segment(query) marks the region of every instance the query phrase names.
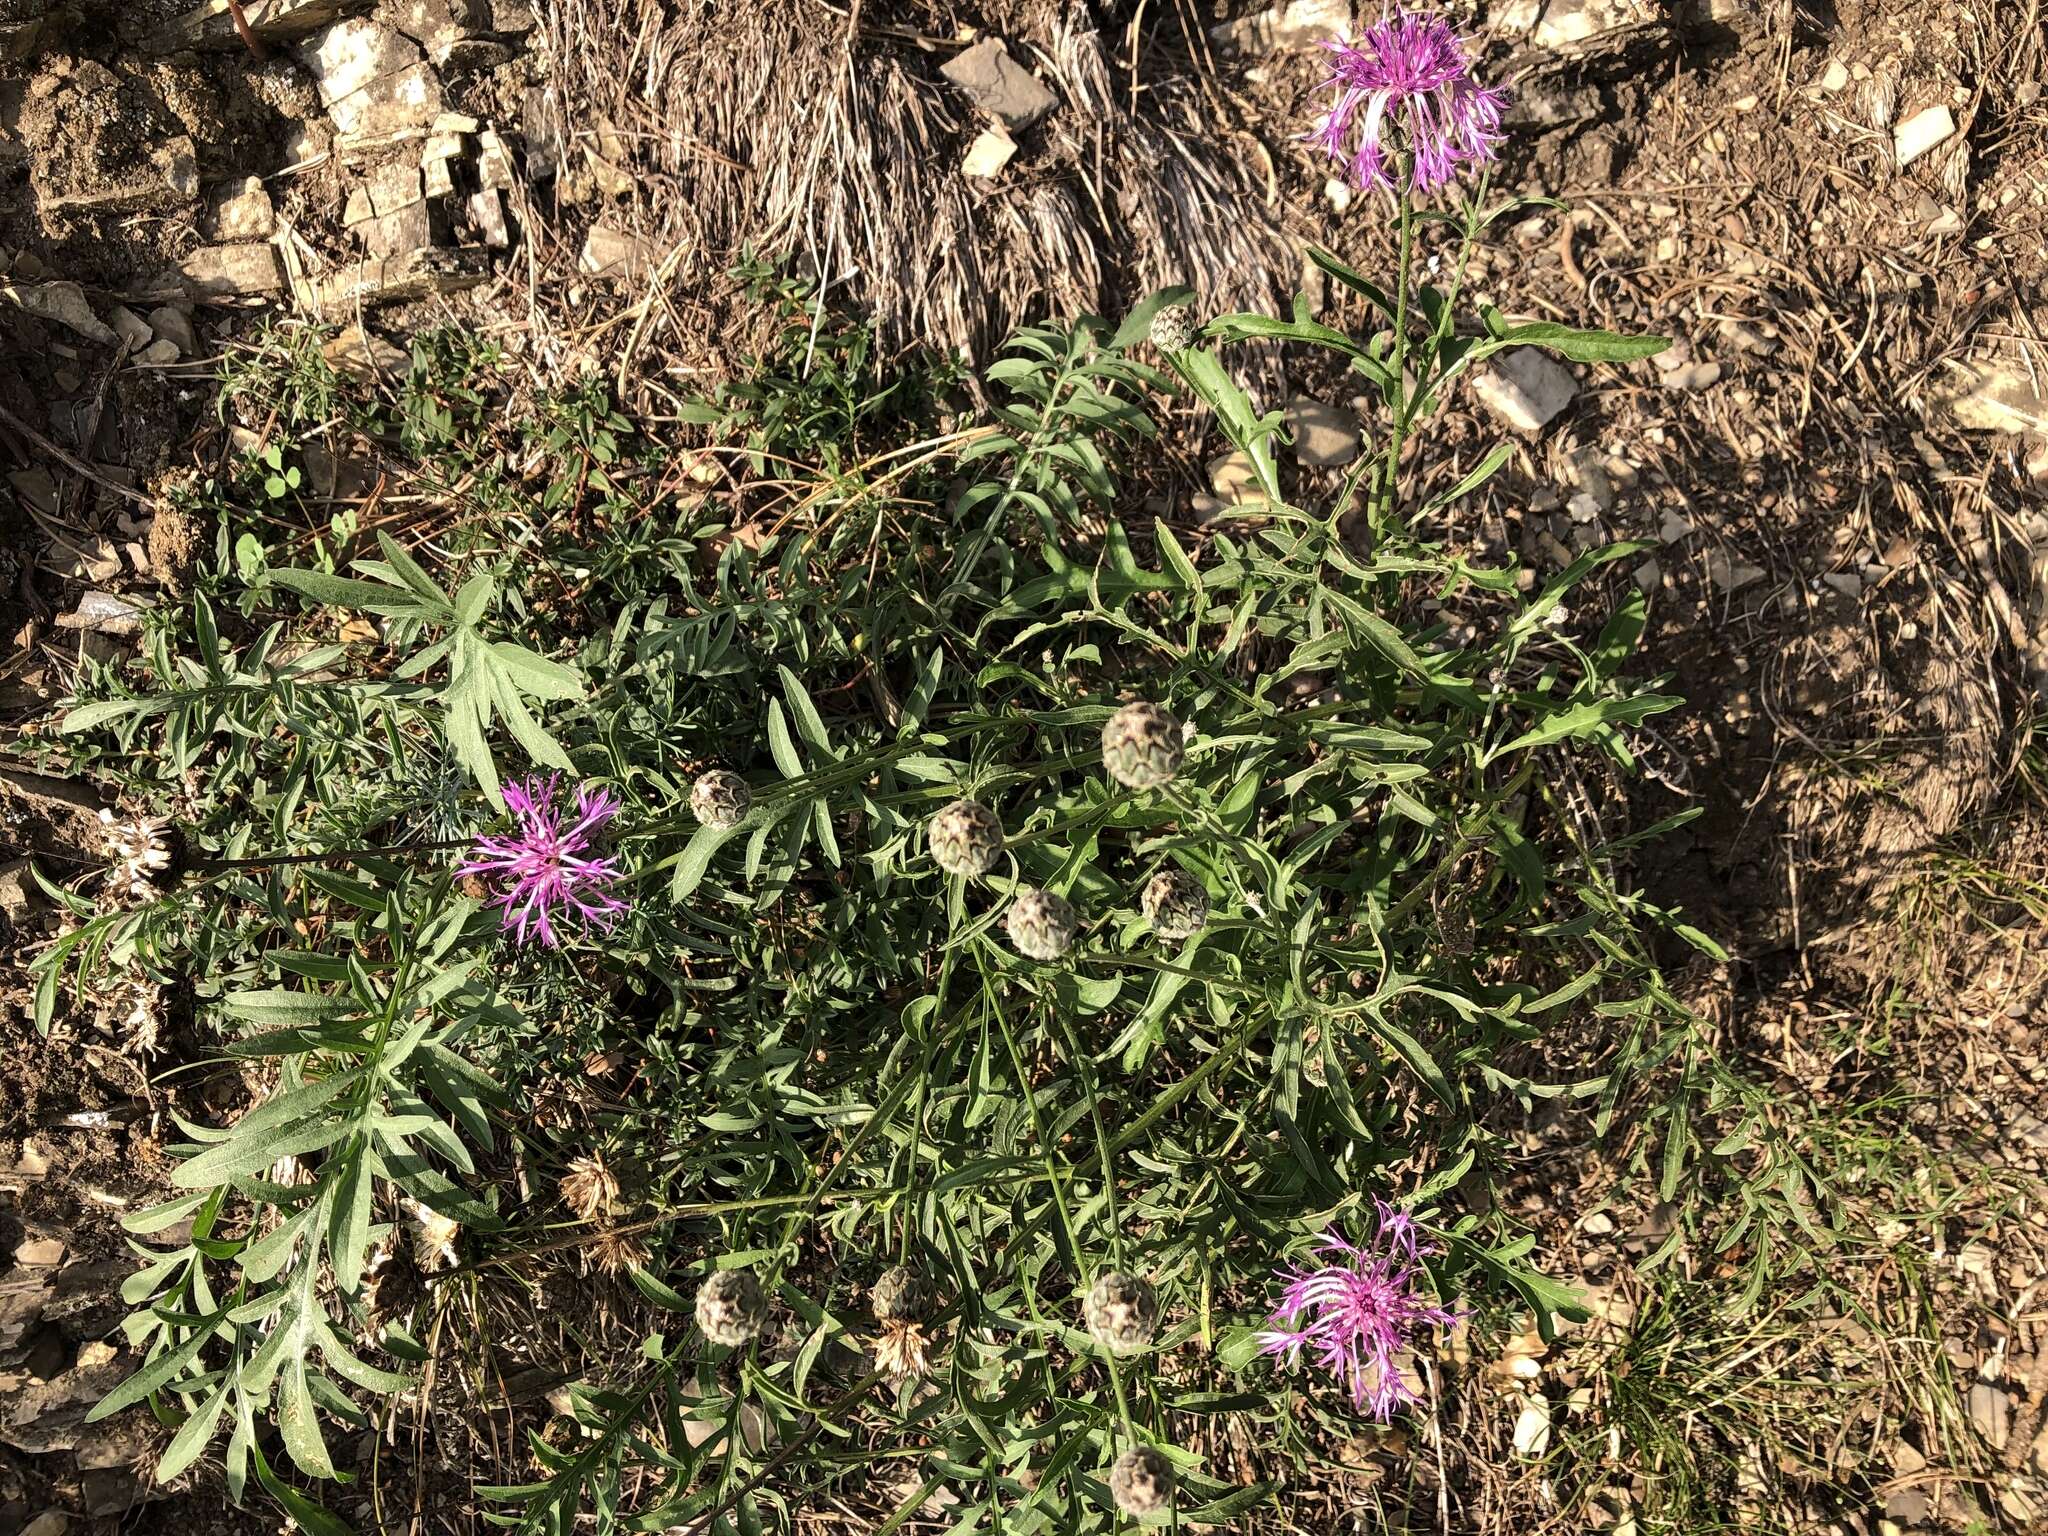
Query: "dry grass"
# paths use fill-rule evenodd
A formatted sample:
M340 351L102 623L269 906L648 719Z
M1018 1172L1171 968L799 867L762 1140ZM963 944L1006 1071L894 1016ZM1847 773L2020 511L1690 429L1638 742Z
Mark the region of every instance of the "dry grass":
M1113 36L1094 29L1083 7L1021 2L974 18L1040 72L1061 103L1046 121L1021 136L1021 149L1000 182L967 179L959 164L981 124L960 93L938 77L938 65L963 47L962 18L942 4L856 4L849 16L816 0L773 0L743 9L709 3L640 11L636 28L621 29L615 7L595 0L553 0L545 9L550 91L569 173L603 142L629 145L637 182L630 218L665 251L681 251L668 280L687 291L746 247L782 254L876 315L888 344L933 343L981 357L1021 322L1051 313L1104 312L1153 287L1187 281L1219 309L1268 304L1293 285L1298 267L1266 150L1208 70L1207 49L1183 5L1144 15ZM704 337L650 336L655 349L697 354Z

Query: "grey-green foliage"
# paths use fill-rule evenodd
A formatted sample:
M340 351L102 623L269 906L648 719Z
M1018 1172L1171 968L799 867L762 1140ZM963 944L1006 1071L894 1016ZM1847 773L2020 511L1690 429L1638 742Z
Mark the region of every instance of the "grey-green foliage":
M1633 727L1678 701L1629 675L1646 610L1632 587L1599 625L1556 622L1631 545L1590 552L1525 598L1515 572L1445 554L1428 521L1500 467L1497 452L1415 510L1382 467L1364 545L1341 526L1368 462L1331 497L1290 504L1275 416L1254 411L1211 344L1172 358L1267 492L1201 537L1122 513L1168 377L1131 354L1170 290L1125 320L1030 328L988 375L1005 397L988 425L944 436L905 422L906 458L837 468L763 539L713 538L747 509L748 485L651 531L616 420L581 394L540 433L555 507L573 504L601 429L605 539L595 551L501 522L432 574L390 540L352 576L272 569L251 605L303 599L388 620L367 647L279 664L275 629L235 651L196 605L196 660L155 645L147 691L111 678L73 713L71 741L160 791L150 745L215 782L187 830L204 862L155 905L99 915L42 961L49 999L66 968L103 955L189 971L234 1051L275 1065L276 1091L226 1131L187 1126L186 1197L148 1219L194 1222L188 1245L150 1254L130 1296L148 1362L103 1411L150 1396L192 1456L218 1426L302 1524L333 1522L263 1463L254 1427L273 1419L302 1472L327 1472L318 1417L352 1419L399 1378L362 1354L419 1355L403 1327L370 1328L359 1282L400 1198L457 1215L474 1241L518 1247L481 1197L497 1100L546 1079L546 1033L571 1016L632 1053L638 1095L610 1128L646 1166L657 1256L633 1281L674 1319L625 1381L572 1392L573 1442L527 1441L543 1476L497 1490L510 1520L555 1531L731 1518L738 1528L875 1470L853 1436L883 1443L916 1483L898 1518L943 1486L958 1518L1015 1531L1106 1528L1110 1463L1139 1438L1174 1461L1183 1517L1223 1522L1273 1492L1233 1485L1186 1448L1202 1420L1231 1415L1287 1456L1330 1408L1291 1413L1252 1336L1269 1269L1315 1232L1399 1198L1445 1246L1440 1283L1516 1294L1545 1326L1574 1304L1506 1218L1448 1198L1492 1151L1485 1112L1501 1096L1578 1095L1617 1111L1632 1080L1679 1062L1663 1177L1699 1159L1689 1117L1740 1103L1660 977L1646 929L1708 942L1625 889L1621 845L1589 846L1559 799L1556 763L1626 772ZM527 761L615 787L632 912L554 961L513 951L449 878L423 827L491 828L498 775ZM858 1311L815 1251L828 1241L843 1265L915 1264L942 1295L931 1396L886 1393L845 1363ZM689 1289L718 1255L762 1269L794 1341L716 1362L690 1330ZM1081 1325L1079 1297L1109 1267L1154 1284L1183 1373L1099 1355ZM1130 697L1156 702L1192 731L1171 781L1129 792L1100 772L1101 724ZM1005 853L982 882L942 876L929 860L925 820L964 794L996 811ZM1020 957L1001 932L1006 902L1024 885L1058 892L1081 916L1073 949L1047 964ZM1187 938L1163 942L1140 916L1138 892L1169 868L1201 882L1210 920ZM1466 349L1419 295L1418 393L1389 403L1411 425ZM697 826L688 790L710 764L747 777L753 808L738 828ZM1590 1017L1614 1037L1606 1057L1567 1079L1544 1070L1547 1038ZM536 605L538 554L593 572L581 607ZM1339 347L1382 381L1403 372L1379 335ZM1484 341L1612 351L1612 341L1494 329ZM1208 340L1282 334L1224 316ZM1419 616L1421 593L1470 619ZM288 1152L309 1181L267 1177ZM692 1447L685 1418L725 1427Z
M230 1428L225 1460L230 1490L240 1500L260 1420L275 1422L291 1461L310 1477L337 1476L320 1424L323 1415L364 1423L342 1384L376 1395L402 1390L410 1378L364 1361L356 1341L372 1247L389 1235L376 1210L395 1191L476 1229L496 1226L495 1214L458 1181L476 1171L470 1148L488 1151L499 1090L460 1050L460 1038L495 1006L486 987L472 979L477 957L453 958L477 910L438 882L373 870L377 883L347 879L335 887L358 911L338 928L331 953L278 956L287 971L315 984L230 992L220 1003L224 1016L245 1028L227 1053L276 1078L269 1095L223 1131L178 1120L190 1138L171 1181L191 1192L125 1220L144 1239L183 1229L177 1248L133 1244L144 1267L123 1286L123 1298L139 1309L123 1324L127 1339L142 1350L142 1366L91 1411L96 1420L149 1398L185 1416L157 1471L167 1481L190 1466L225 1422ZM398 1332L382 1331L373 1342L394 1354L418 1357L418 1346Z

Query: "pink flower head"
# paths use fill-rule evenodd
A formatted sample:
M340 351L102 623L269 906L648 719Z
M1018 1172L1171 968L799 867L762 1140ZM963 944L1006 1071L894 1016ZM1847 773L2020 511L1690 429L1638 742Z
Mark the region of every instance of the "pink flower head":
M1369 1246L1355 1246L1333 1231L1324 1233L1314 1250L1337 1261L1316 1270L1294 1266L1276 1273L1285 1282L1280 1303L1259 1335L1261 1352L1297 1361L1306 1347L1317 1364L1349 1388L1354 1408L1383 1422L1418 1400L1393 1363L1396 1354L1409 1347L1422 1326L1447 1327L1458 1321L1455 1314L1424 1299L1417 1291L1421 1259L1434 1251L1422 1243L1411 1217L1377 1200L1377 1225Z
M1356 43L1327 40L1334 72L1321 88L1337 87L1337 96L1316 130L1307 136L1334 158L1348 163L1351 179L1363 190L1398 187L1384 138L1390 116L1402 122L1410 158L1408 189L1421 194L1449 186L1461 164L1491 162L1502 136L1500 125L1506 93L1477 84L1464 44L1443 18L1401 10L1366 29ZM1346 150L1362 106L1364 112L1355 150Z
M559 774L508 783L503 796L517 823L514 836L479 836L468 860L456 869L457 876L504 877L510 882L491 903L501 909L503 925L522 943L536 938L550 949L558 944L555 921L572 912L585 923L608 927L627 906L606 890L623 876L614 858L587 856L596 833L619 813L619 803L605 792L587 785L578 788L573 801L575 820L566 826L567 808L558 806Z

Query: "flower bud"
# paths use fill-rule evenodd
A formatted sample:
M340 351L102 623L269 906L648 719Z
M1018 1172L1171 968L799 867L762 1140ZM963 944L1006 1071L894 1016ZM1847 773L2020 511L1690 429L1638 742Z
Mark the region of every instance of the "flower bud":
M1159 1310L1155 1291L1145 1280L1117 1271L1107 1271L1098 1277L1088 1292L1083 1305L1084 1318L1089 1335L1114 1354L1130 1354L1149 1347L1157 1330Z
M1140 910L1153 931L1163 938L1174 940L1187 938L1207 926L1210 910L1210 899L1205 888L1194 876L1180 869L1167 869L1155 874L1146 884L1140 894Z
M1183 303L1160 309L1151 320L1148 337L1152 344L1162 352L1170 353L1184 350L1192 344L1197 326L1193 311Z
M1159 1513L1171 1504L1175 1480L1171 1464L1162 1453L1148 1446L1139 1446L1126 1451L1113 1464L1109 1479L1109 1486L1117 1506L1127 1514L1141 1518Z
M1006 918L1006 929L1015 948L1029 959L1048 961L1058 959L1071 947L1077 927L1077 918L1072 906L1059 895L1032 887L1019 887Z
M695 1316L698 1326L712 1343L729 1348L739 1348L762 1331L767 1317L767 1301L758 1280L749 1268L716 1271L699 1286L695 1302Z
M934 861L946 873L973 877L985 874L999 859L1004 843L1003 829L994 812L976 800L962 798L944 806L927 823L927 842Z
M1102 757L1105 769L1114 781L1131 789L1146 789L1170 782L1180 770L1184 754L1184 735L1180 724L1169 712L1147 701L1124 705L1105 722L1102 732Z
M929 1312L933 1298L930 1285L914 1269L899 1265L888 1269L870 1290L871 1308L876 1321L881 1324L918 1322Z
M699 776L691 787L690 804L693 815L700 824L727 830L738 827L747 817L752 805L751 787L738 774L724 769L713 769Z

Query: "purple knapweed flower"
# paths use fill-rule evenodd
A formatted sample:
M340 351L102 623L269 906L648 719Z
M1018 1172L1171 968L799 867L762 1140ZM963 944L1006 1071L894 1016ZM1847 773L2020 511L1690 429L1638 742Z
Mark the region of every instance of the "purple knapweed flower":
M608 926L627 906L606 890L623 875L613 857L592 857L593 835L620 812L619 802L604 791L587 785L577 788L573 803L574 821L569 820L569 807L558 805L559 774L506 784L504 798L516 821L515 835L478 837L468 860L456 869L457 876L504 877L510 882L491 904L501 909L503 926L521 942L537 941L552 949L558 942L556 923L570 912L587 924Z
M1390 117L1401 122L1410 159L1407 187L1415 193L1430 193L1451 184L1461 164L1492 162L1506 100L1505 92L1478 84L1463 42L1443 18L1401 10L1369 27L1355 43L1326 39L1334 70L1321 88L1337 87L1339 93L1317 129L1306 137L1320 144L1331 157L1347 163L1351 178L1362 190L1400 187L1385 139ZM1362 107L1363 115L1355 149L1347 148Z
M1411 1216L1377 1200L1377 1227L1369 1246L1355 1246L1333 1231L1324 1233L1314 1250L1338 1261L1314 1270L1295 1266L1279 1271L1275 1278L1285 1281L1280 1303L1258 1336L1262 1353L1296 1359L1307 1348L1317 1364L1349 1388L1354 1408L1384 1422L1419 1399L1393 1364L1395 1355L1410 1346L1424 1326L1447 1327L1457 1322L1457 1315L1426 1300L1417 1290L1421 1259L1433 1250L1423 1246Z

